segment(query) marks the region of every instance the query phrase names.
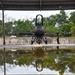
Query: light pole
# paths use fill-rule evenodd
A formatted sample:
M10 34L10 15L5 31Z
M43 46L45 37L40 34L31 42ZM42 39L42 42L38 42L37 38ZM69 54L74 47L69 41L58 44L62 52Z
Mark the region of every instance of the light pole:
M3 45L5 45L5 30L4 17L4 8L2 11L2 20L3 32ZM6 63L6 57L5 59L6 55L5 48L4 49L4 75L6 75L6 66L5 61Z

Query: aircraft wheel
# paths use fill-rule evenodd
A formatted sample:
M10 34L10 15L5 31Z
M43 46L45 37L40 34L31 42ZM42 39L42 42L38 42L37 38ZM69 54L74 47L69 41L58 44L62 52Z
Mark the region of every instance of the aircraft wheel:
M47 40L45 40L45 44L47 44Z
M31 41L31 44L33 44L33 41Z

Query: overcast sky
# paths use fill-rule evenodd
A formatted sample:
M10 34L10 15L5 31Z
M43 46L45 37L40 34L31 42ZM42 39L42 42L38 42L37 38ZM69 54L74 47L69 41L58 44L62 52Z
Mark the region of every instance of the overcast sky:
M30 19L31 20L36 17L37 14L41 14L45 17L47 17L51 15L57 14L61 11L57 10L53 10L55 11L5 11L5 14L7 18L11 19L12 18L17 20L20 19ZM68 15L69 15L70 12L75 11L75 10L65 10ZM0 19L1 17L1 10L0 12Z

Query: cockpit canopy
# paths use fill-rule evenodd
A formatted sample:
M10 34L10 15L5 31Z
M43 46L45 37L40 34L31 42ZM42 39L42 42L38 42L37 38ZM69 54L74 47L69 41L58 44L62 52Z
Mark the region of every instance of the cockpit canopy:
M38 16L37 19L37 25L42 25L42 20L41 16Z
M36 17L36 23L35 21L36 25L37 26L43 26L43 16L40 14L39 13Z

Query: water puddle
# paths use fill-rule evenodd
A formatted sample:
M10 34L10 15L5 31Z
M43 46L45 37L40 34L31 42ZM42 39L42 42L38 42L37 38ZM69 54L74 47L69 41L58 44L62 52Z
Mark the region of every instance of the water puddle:
M23 49L24 50L20 49L19 50L15 49L5 50L0 50L0 75L4 75L6 73L8 75L13 75L11 74L15 75L18 74L16 75L25 74L40 74L38 75L43 74L55 74L60 75L64 75L68 74L66 75L72 74L74 75L75 73L75 49L50 49L50 50L45 48L39 47L35 48L31 49L33 50L29 50Z

